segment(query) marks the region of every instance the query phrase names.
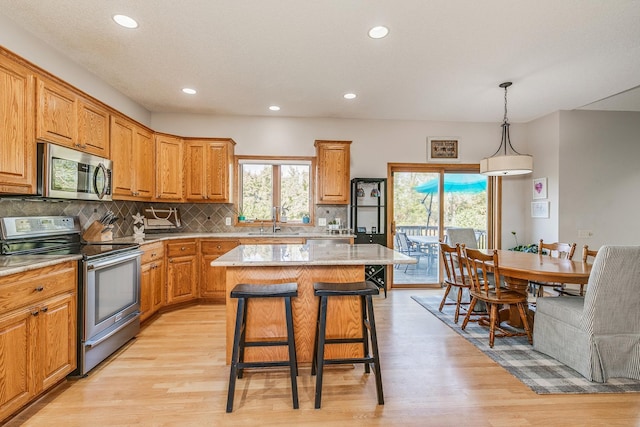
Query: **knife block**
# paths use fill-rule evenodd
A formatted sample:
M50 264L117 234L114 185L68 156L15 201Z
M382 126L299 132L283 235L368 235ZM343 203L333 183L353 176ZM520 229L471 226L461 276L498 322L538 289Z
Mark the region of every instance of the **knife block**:
M106 226L99 221L95 221L84 231L82 236L85 241L90 242L102 242L109 241L113 240L112 225ZM106 227L109 230L103 231Z

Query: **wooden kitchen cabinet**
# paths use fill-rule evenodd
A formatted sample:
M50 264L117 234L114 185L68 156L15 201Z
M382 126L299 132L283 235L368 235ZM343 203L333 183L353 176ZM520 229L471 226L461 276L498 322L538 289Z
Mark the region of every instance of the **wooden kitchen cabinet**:
M185 199L189 201L203 202L232 203L232 197L233 163L235 142L231 139L209 139L185 139L184 149L185 165Z
M14 413L37 396L59 382L76 367L77 325L77 261L72 261L0 278L0 381L2 388L0 395L0 422Z
M144 321L160 309L165 301L164 292L165 287L164 272L164 244L160 242L144 245L139 248L144 252L141 258L141 290L140 295L141 301L141 321Z
M0 50L0 140L2 144L0 151L0 194L36 194L36 171L34 118L35 114L35 77L31 71L4 55L4 51Z
M317 195L316 199L318 204L334 204L336 205L349 203L350 181L350 147L351 141L326 141L316 140L315 142L317 161Z
M172 240L166 244L167 264L166 272L167 282L166 305L189 301L198 297L198 282L199 276L198 272L199 268L198 257L198 245L196 239Z
M111 142L111 159L113 163L112 190L113 198L119 200L151 200L154 193L154 143L152 133L131 121L121 117L111 116L110 138Z
M224 240L201 240L201 247L200 289L200 298L209 299L216 303L220 303L224 304L226 301L226 267L213 267L210 265L211 261L226 253L240 244L239 240Z
M156 167L156 199L160 201L183 201L183 183L184 177L183 170L184 166L183 161L183 142L181 138L163 134L155 134L155 141Z
M81 97L78 102L78 136L76 148L89 153L105 158L110 158L110 139L109 135L110 123L110 116L107 110L89 100Z

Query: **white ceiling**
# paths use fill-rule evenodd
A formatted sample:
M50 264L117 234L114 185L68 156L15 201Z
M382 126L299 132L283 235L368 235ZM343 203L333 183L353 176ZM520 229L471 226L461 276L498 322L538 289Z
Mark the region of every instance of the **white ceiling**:
M513 122L525 122L558 110L589 108L640 112L640 0L404 0L400 1L378 0L185 0L181 2L164 0L0 0L0 12L153 112L179 112L234 115L499 122L503 114L503 91L497 85L508 80L515 82L509 90L509 119ZM112 14L128 14L141 24L137 30L122 29L111 20ZM383 24L391 28L388 38L373 41L366 34L370 27ZM197 88L197 96L187 96L179 90L186 86ZM341 97L346 92L356 92L359 97L349 102ZM267 110L273 103L282 107L280 113Z

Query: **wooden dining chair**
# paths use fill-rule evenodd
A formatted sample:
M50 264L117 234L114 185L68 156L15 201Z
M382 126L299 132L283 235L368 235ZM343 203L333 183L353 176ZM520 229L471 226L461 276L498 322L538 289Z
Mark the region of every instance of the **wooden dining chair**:
M533 344L531 329L529 325L525 309L527 302L527 295L516 291L504 289L499 286L492 286L489 279L489 272L492 271L497 282L501 276L497 249L492 254L488 255L478 250L465 248L463 256L466 262L467 269L472 281L470 293L472 298L461 328L464 330L470 319L470 314L478 301L483 301L487 306L489 313L489 345L493 349L495 337L516 336L527 336L529 343ZM516 305L524 328L524 333L513 329L508 330L500 327L500 321L499 308L503 305Z
M439 245L443 260L445 271L444 283L446 287L442 300L439 307L441 313L445 304L455 304L456 306L454 317L454 323L458 323L461 305L464 305L468 307L469 303L462 303L464 289L470 290L471 286L470 278L465 274L464 267L464 263L458 260L462 260L460 243L454 247L440 241ZM458 289L457 295L455 303L447 303L446 301L452 287Z
M552 243L544 243L543 239L540 239L538 247L538 254L562 259L572 260L576 247L576 243L571 244L558 242ZM534 294L538 297L544 297L544 287L547 286L551 287L560 294L565 294L564 288L564 284L553 282L538 282L532 281L530 284L534 290Z
M598 252L598 250L590 250L587 244L583 246L582 257L582 262L584 263L593 262ZM579 294L580 296L584 296L584 290L585 284L580 284L580 289Z

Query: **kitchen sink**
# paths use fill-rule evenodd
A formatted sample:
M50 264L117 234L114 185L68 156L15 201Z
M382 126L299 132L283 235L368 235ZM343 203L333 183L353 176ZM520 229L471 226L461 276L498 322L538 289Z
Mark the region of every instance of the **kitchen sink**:
M249 232L248 235L253 236L260 236L275 237L279 237L296 236L300 234L301 233L295 232Z

